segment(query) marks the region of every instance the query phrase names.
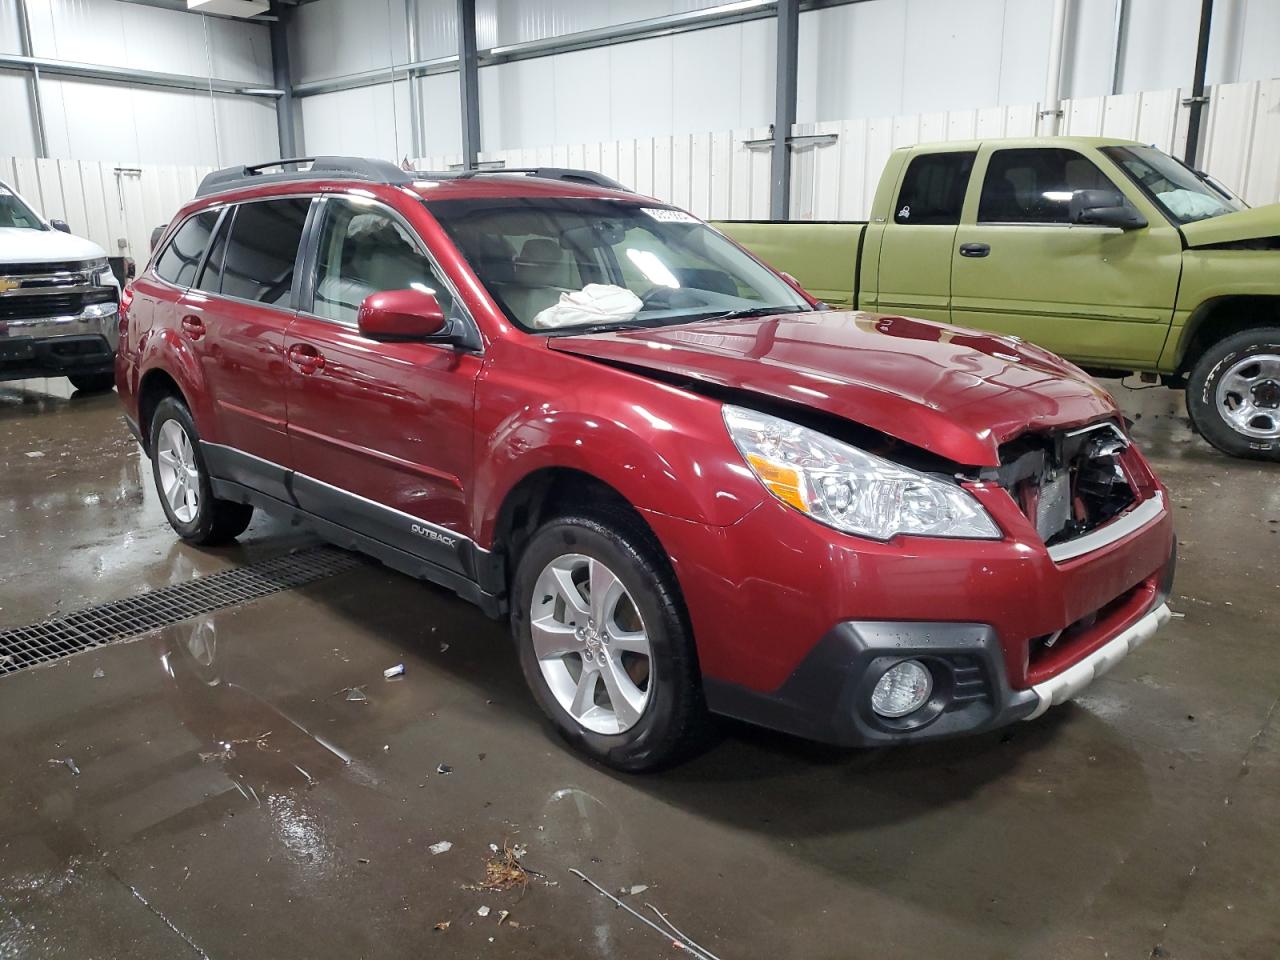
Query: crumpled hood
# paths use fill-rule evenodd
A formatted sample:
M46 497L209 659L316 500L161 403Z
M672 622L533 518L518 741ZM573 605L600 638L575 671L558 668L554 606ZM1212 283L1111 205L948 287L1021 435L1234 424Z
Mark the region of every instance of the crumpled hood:
M38 263L98 259L106 257L105 250L91 241L55 230L39 230L24 228L0 227L0 273L5 262Z
M1270 204L1193 222L1183 225L1181 229L1190 247L1267 238L1280 236L1280 204Z
M700 322L675 326L556 337L548 341L551 349L685 377L808 406L853 421L963 465L998 466L998 446L1028 431L1079 425L1119 413L1110 395L1078 368L1047 352L1014 339L921 320L856 312L825 311L760 318Z

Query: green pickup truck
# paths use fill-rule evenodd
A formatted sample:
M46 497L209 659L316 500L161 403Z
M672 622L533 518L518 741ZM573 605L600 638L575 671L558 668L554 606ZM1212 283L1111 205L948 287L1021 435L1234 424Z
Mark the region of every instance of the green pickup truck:
M1102 376L1119 376L1135 371L1158 374L1166 385L1186 390L1188 411L1195 428L1218 449L1236 456L1280 460L1280 204L1250 209L1227 189L1153 147L1115 139L1063 137L919 145L894 151L881 177L869 222L727 221L715 225L771 265L794 276L811 294L837 307L910 315L1008 334L1039 344Z

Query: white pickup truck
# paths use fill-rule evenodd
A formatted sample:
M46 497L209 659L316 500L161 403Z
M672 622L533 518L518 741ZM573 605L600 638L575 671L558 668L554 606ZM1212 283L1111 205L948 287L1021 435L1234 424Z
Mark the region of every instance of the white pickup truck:
M109 264L105 251L94 243L71 235L65 221L44 219L6 184L0 181L0 381L66 375L76 389L87 392L110 390L114 384L114 357L117 343L120 285Z

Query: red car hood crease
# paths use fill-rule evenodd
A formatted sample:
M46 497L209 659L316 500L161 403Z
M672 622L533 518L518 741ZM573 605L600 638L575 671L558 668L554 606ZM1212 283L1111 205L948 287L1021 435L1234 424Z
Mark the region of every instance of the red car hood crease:
M964 465L998 466L1000 445L1026 432L1075 426L1118 414L1114 402L1106 392L1074 366L1047 352L1014 339L929 321L860 312L824 311L556 337L548 341L551 349L700 380L814 408L857 423Z

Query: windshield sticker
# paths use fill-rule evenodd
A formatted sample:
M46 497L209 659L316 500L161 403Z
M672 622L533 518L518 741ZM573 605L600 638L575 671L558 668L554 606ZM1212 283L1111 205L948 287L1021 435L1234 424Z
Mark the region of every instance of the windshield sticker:
M662 208L641 208L642 212L654 219L661 222L674 223L700 223L697 218L681 210Z

